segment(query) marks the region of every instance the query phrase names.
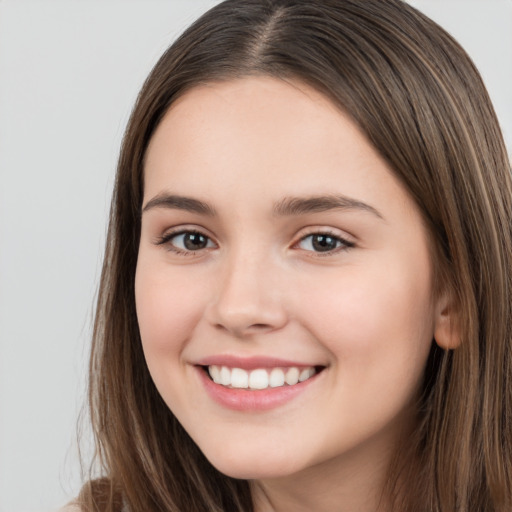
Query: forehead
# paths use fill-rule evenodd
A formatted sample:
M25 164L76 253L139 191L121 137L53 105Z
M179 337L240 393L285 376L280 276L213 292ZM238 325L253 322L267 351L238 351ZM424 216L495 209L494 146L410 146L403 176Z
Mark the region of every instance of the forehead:
M307 182L313 187L316 182L320 188L322 181L340 181L348 172L357 173L361 178L367 177L367 186L379 180L371 171L377 167L390 176L392 175L386 164L347 115L321 93L299 82L291 82L265 77L253 77L199 86L187 92L170 107L148 145L145 169L147 187L151 188L158 182L167 181L169 185L185 179L191 182L212 182L222 178L226 188L230 182L229 177L248 182L263 178L272 179L275 185L284 180L291 187Z
M184 94L173 103L165 115L150 143L148 153L164 137L167 143L172 139L177 141L181 139L198 142L230 137L233 147L240 145L256 135L270 146L292 139L294 135L305 135L304 131L309 127L318 129L323 125L327 129L326 123L343 122L340 116L344 115L337 107L318 91L299 82L293 82L261 76L206 84L195 87Z

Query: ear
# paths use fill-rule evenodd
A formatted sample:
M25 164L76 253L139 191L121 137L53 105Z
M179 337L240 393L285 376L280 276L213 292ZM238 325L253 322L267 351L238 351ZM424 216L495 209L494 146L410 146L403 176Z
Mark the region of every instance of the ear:
M457 348L461 342L460 321L459 310L456 306L456 302L453 297L453 293L443 292L439 298L435 306L435 310L434 337L436 342L439 347L447 350Z

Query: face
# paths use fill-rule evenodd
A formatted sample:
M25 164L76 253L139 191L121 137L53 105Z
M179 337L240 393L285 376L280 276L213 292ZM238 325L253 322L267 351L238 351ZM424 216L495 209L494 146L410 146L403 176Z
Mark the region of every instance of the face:
M301 84L255 77L197 87L184 95L170 108L153 136L147 152L141 238L136 275L136 305L143 347L149 371L163 399L214 466L232 477L256 479L283 477L328 465L341 465L366 457L371 461L384 457L408 421L408 407L417 394L435 328L431 265L427 233L415 204L387 166L351 121L321 94Z

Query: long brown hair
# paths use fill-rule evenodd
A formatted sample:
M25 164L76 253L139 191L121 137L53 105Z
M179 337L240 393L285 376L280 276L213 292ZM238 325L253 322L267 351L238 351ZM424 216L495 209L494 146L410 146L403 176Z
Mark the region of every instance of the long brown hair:
M226 0L202 16L161 57L142 88L126 130L118 167L96 314L90 369L89 409L96 443L96 460L105 479L89 482L82 490L80 502L85 510L118 510L123 501L131 511L249 512L252 508L248 482L225 477L208 462L159 396L144 361L135 310L134 281L140 232L144 159L148 142L172 102L198 84L257 75L300 80L322 92L351 117L397 175L416 202L431 233L437 286L449 286L455 297L461 344L456 350L442 350L433 343L425 374L423 394L417 405L418 429L401 447L390 470L388 495L393 509L438 512L510 512L512 505L512 192L510 163L491 102L477 70L461 47L440 27L401 0Z

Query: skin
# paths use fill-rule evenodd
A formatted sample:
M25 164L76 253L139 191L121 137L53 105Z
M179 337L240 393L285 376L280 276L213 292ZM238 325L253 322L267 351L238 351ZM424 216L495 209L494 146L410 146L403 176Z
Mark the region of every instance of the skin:
M449 344L449 317L446 297L433 300L429 239L418 208L387 166L350 119L320 93L304 85L260 76L196 87L171 106L149 143L145 167L144 211L136 277L136 305L143 347L149 369L161 396L213 465L227 475L251 480L256 511L376 511L391 454L401 435L415 424L409 407L417 394L432 340ZM268 411L235 411L216 403L206 392L195 365L201 358L217 355L270 356L321 366L325 369L296 398ZM275 205L290 197L305 197L343 195L368 206L276 214ZM155 204L153 200L167 193L198 199L216 211L213 215ZM181 236L164 236L190 229L208 237L206 247L195 251L186 250ZM313 233L329 233L335 241L333 250L318 252L312 244Z

